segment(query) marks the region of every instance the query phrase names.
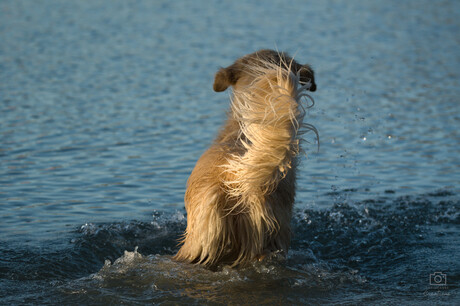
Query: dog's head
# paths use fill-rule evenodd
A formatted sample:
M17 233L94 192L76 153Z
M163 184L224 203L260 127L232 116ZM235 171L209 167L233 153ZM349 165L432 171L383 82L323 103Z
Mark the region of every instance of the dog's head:
M300 73L300 83L311 83L309 90L313 92L316 90L316 86L313 69L308 64L301 65L285 53L271 50L261 50L254 53L242 57L235 61L235 63L225 68L222 68L216 73L213 87L216 92L224 91L230 86L237 88L247 86L254 80L254 75L248 67L253 67L268 62L277 66L283 65L289 67L294 74Z

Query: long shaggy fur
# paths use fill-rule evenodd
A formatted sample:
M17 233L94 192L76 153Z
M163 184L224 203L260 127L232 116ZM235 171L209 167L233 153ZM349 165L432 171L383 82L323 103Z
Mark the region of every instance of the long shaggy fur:
M189 179L185 199L187 214L187 227L182 240L182 247L174 257L176 260L212 266L223 262L233 266L244 265L273 251L279 250L287 252L290 241L290 222L295 193L295 173L297 162L296 157L300 151L300 137L303 131L312 130L317 133L315 127L303 123L305 112L301 101L307 101L306 107L313 106L313 99L305 92L314 86L313 70L307 65L301 66L284 54L269 50L263 50L239 59L235 64L217 73L214 87L216 91L225 90L230 84L234 88L228 120L215 142L198 161Z

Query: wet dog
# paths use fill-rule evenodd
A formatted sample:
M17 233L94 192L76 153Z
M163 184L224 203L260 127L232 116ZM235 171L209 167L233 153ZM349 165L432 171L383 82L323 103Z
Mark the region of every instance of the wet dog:
M185 205L187 212L187 227L181 242L182 246L173 259L191 263L198 263L210 267L223 263L233 266L243 266L272 252L279 251L287 253L290 242L290 221L295 195L295 185L297 157L300 151L300 140L302 132L310 130L317 132L313 126L302 122L305 114L305 108L312 105L313 101L306 91L315 91L316 87L313 69L308 65L302 65L286 54L270 50L261 50L236 60L234 64L226 68L221 68L215 75L214 88L215 92L222 92L232 85L231 108L227 120L211 147L200 157L188 180L185 198Z

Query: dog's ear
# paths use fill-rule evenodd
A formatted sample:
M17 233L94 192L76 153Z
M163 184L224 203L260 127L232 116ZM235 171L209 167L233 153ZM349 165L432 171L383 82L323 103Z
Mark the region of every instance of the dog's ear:
M316 91L316 85L315 81L314 72L312 68L308 65L302 65L299 70L300 76L300 80L302 83L306 83L310 82L311 84L310 88L308 90L313 92Z
M238 78L237 71L234 66L235 65L231 65L230 67L224 68L219 69L216 74L213 87L214 91L219 92L225 91L229 86L234 85L235 85Z
M220 68L215 75L215 77L213 87L214 91L219 92L225 91L231 84L230 83L229 78L227 74L227 72L225 68Z

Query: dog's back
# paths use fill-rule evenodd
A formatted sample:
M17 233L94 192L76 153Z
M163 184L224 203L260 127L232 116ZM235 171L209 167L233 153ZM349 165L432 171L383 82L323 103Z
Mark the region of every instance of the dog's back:
M221 263L228 263L234 266L243 265L272 251L281 250L287 252L290 240L290 221L295 192L296 157L300 150L299 140L304 112L301 102L306 90L315 91L313 70L307 65L302 66L285 54L269 50L262 50L241 58L229 67L220 69L216 75L214 86L215 91L222 91L233 85L233 93L230 113L227 121L214 143L200 158L188 180L185 201L187 213L187 228L179 251L173 259L189 262L200 263L209 266ZM307 129L315 130L311 125L306 125Z

